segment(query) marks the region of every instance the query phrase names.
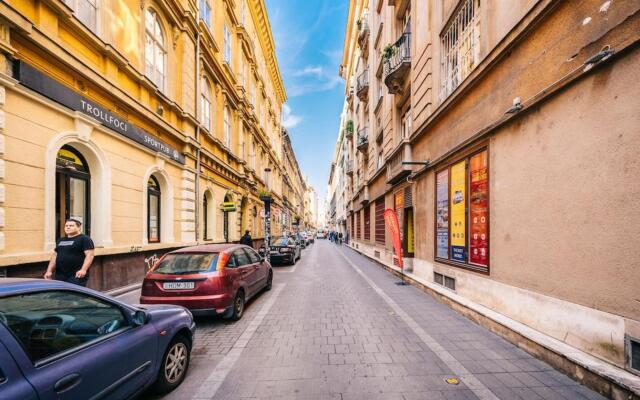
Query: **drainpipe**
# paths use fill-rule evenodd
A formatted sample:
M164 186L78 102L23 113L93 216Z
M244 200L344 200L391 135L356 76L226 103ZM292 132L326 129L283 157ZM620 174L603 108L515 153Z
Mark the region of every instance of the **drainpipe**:
M201 81L199 77L200 73L200 42L199 23L200 11L198 7L196 14L196 24L197 28L196 33L196 46L195 59L196 63L195 88L195 115L197 124L196 125L196 141L200 146L200 108L199 110L200 87ZM201 147L199 146L196 152L196 169L195 192L195 239L197 243L199 240L199 231L200 223L199 219L200 211L200 186L201 152Z

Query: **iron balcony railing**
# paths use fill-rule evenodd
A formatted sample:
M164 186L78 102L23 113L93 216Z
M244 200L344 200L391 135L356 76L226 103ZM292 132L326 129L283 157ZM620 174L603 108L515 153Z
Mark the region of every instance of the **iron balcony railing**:
M358 132L358 136L357 147L360 151L368 147L368 127L363 127Z
M359 100L363 100L367 97L369 88L369 69L367 68L358 76L357 81L357 93Z
M411 61L411 32L406 32L392 45L390 53L383 63L383 72L386 77L402 69L402 67L410 65Z

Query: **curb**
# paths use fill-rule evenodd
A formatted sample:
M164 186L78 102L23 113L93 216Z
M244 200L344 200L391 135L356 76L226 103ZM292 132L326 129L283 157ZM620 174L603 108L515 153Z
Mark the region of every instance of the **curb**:
M114 297L118 297L131 292L135 290L140 289L142 285L142 283L138 283L134 284L118 288L103 292L105 294Z
M409 283L460 313L474 322L496 334L537 358L542 360L579 382L603 395L615 400L640 400L640 377L570 346L558 340L481 305L464 298L444 288L416 276L411 273L405 273L404 276ZM400 269L374 258L349 245L347 247L370 260L396 276L400 277Z

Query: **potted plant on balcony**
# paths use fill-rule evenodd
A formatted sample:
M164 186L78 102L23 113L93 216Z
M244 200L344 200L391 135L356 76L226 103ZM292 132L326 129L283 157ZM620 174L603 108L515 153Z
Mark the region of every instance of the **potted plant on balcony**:
M260 200L261 200L265 202L269 202L272 201L272 194L270 191L266 190L262 190L258 193Z
M383 61L388 61L391 57L395 55L397 51L396 47L392 44L388 44L383 48L382 53L382 57Z
M354 128L354 124L352 120L348 120L346 123L345 129L347 136L349 136L353 134Z

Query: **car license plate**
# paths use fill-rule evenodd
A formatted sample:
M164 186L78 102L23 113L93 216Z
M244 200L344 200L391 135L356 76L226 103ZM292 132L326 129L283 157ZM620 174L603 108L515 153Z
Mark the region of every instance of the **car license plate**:
M194 282L164 282L163 284L163 288L166 289L174 290L185 289L192 289L196 286Z

